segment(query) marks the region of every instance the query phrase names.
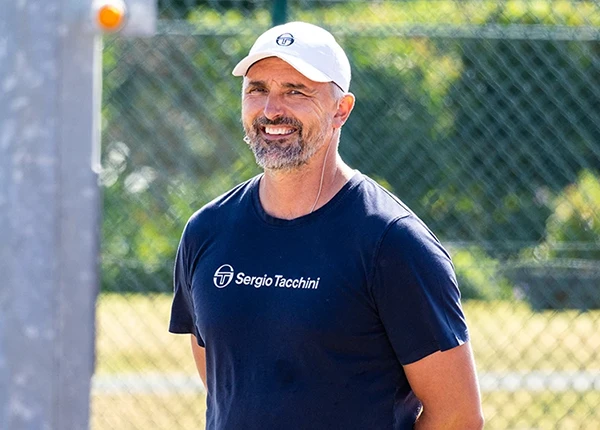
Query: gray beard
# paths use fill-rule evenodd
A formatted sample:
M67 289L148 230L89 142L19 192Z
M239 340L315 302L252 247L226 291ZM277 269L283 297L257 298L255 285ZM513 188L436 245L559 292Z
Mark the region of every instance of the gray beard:
M316 152L319 147L317 144L307 144L302 132L303 132L302 124L297 121L285 118L273 121L270 121L264 118L258 118L253 123L251 127L245 127L246 135L243 140L249 145L255 157L257 163L261 168L271 170L291 170L307 164L310 159ZM290 140L284 139L268 141L260 137L259 131L261 126L266 125L282 125L280 124L293 125L297 130L297 136L296 140ZM314 136L322 140L322 136Z
M300 138L295 142L287 143L283 140L269 141L267 144L263 139L257 138L253 139L247 136L246 140L250 147L255 157L257 163L262 169L277 170L288 170L297 168L307 163L316 151L314 147L308 148Z

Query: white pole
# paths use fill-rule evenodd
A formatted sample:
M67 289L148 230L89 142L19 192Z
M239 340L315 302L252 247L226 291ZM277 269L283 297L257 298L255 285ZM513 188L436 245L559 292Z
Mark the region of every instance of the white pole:
M34 429L79 430L89 427L89 393L94 364L94 332L95 301L98 285L99 201L97 176L92 169L92 159L99 141L100 55L98 40L81 17L80 2L72 0L22 0L3 2L0 18L0 429Z

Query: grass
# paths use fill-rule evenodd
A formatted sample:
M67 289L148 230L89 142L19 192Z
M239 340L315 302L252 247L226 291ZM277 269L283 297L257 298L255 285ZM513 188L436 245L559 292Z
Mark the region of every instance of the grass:
M189 336L173 335L168 332L171 295L135 295L104 294L98 299L97 314L97 364L96 373L100 374L157 372L162 373L181 373L196 374L190 347Z
M509 302L487 303L467 302L464 307L470 328L477 365L480 371L577 370L600 370L600 311L582 313L577 311L558 311L532 312L526 304Z
M600 392L594 391L580 393L574 392L552 393L533 393L525 391L519 391L514 393L504 392L485 393L482 401L486 423L485 430L595 430L600 428L600 416L597 411L600 405Z
M150 430L167 430L203 429L205 425L205 400L204 395L93 395L92 400L91 430L135 430L139 429Z
M464 307L471 333L473 347L479 371L576 370L600 370L600 311L582 313L574 311L532 313L526 304L509 302L486 303L480 302L466 302ZM171 295L132 295L104 294L99 299L97 311L97 373L104 374L136 372L185 373L194 374L195 370L190 351L188 336L170 334L167 330L170 312Z
M593 430L600 428L600 418L596 411L600 402L600 392L575 393L571 392L557 394L551 393L531 393L522 391L517 393L498 392L485 394L483 400L484 413L487 421L486 430L522 430L526 429ZM204 428L205 399L203 395L94 395L92 399L92 412L91 429L96 430L176 429L180 430L191 429L197 430Z
M479 372L525 371L532 370L600 370L600 311L581 313L576 311L532 313L526 304L505 302L490 303L466 302L464 308L470 327L474 351ZM171 373L196 375L189 344L189 337L169 334L167 330L170 311L171 295L130 295L104 294L99 298L97 310L97 375L131 373ZM486 429L600 429L600 392L521 392L484 392L483 403L487 422ZM204 426L205 401L203 395L128 394L122 395L95 394L92 399L92 430L125 429L198 429Z

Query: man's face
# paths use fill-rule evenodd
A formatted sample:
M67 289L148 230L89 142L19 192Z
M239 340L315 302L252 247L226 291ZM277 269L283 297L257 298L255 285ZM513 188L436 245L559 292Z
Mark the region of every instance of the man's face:
M337 103L331 83L320 83L309 80L284 61L274 56L258 62L251 67L244 79L242 101L242 120L246 136L245 140L251 148L261 168L275 170L292 169L306 164L315 153L331 139L334 129L332 121L337 109Z

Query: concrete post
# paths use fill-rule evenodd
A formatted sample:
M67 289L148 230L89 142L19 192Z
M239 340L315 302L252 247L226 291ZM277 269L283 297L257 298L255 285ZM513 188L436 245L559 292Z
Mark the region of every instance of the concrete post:
M100 71L100 42L81 17L81 2L74 0L20 0L4 2L0 16L0 428L14 430L29 429L81 430L89 427L89 393L94 364L94 327L95 303L98 287L99 198L96 173L92 170L92 160L99 141Z

